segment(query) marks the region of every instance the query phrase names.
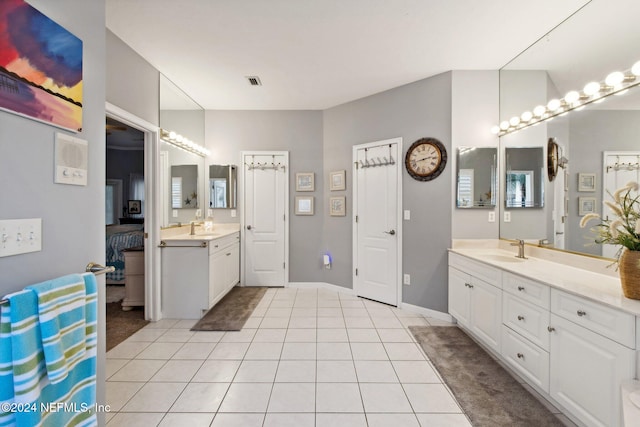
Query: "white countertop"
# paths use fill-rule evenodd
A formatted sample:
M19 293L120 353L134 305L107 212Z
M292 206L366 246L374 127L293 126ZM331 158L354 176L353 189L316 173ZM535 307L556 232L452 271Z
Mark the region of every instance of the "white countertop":
M493 247L483 247L477 248L462 247L450 249L449 251L472 259L549 285L555 288L596 301L640 317L640 300L635 300L624 297L619 278L609 275L601 274L572 266L530 256L525 261L515 257L516 249L509 251Z
M166 241L210 241L222 238L230 235L239 232L240 228L240 224L234 223L229 224L214 224L212 231L205 231L202 225L195 226L195 235L190 235L190 225L179 227L172 229L167 229L161 230L161 240Z

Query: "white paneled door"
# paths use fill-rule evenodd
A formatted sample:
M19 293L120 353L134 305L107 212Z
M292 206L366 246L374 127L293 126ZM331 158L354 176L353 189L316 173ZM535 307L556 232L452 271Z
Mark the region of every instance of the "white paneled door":
M398 138L355 146L353 152L354 170L354 289L357 295L374 300L396 306L401 302L400 292L401 246L401 227L399 210L401 206L401 191L400 158L402 139Z
M287 260L288 212L288 152L258 152L252 153L244 152L243 157L243 187L244 215L243 220L244 286L285 286L288 280L286 260Z

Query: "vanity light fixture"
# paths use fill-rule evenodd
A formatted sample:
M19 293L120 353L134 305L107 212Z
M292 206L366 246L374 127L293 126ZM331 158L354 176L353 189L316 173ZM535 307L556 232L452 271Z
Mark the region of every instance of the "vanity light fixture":
M497 126L491 128L492 133L502 136L539 123L550 120L557 116L562 116L573 110L579 111L589 104L603 102L609 95L621 95L625 93L631 88L640 85L640 60L625 72L616 71L609 74L603 82L594 81L586 84L581 91L570 91L561 99L551 99L546 106L538 105L531 111L525 111L520 117L515 116L508 120L504 120Z
M175 146L184 150L200 156L205 157L210 155L210 151L204 147L200 145L195 143L181 135L176 133L177 132L169 131L164 129L160 129L160 135L161 139Z

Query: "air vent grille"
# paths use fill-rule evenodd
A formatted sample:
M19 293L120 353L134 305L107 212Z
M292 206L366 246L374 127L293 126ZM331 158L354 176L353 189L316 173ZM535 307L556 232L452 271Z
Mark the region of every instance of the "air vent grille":
M260 78L257 76L246 76L246 78L251 86L261 86L262 84Z

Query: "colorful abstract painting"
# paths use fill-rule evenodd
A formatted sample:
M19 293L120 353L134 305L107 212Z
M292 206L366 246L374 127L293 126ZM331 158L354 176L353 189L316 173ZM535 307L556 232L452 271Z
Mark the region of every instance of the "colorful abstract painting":
M0 0L0 108L5 110L71 130L80 131L82 127L82 41L62 27L22 0Z

